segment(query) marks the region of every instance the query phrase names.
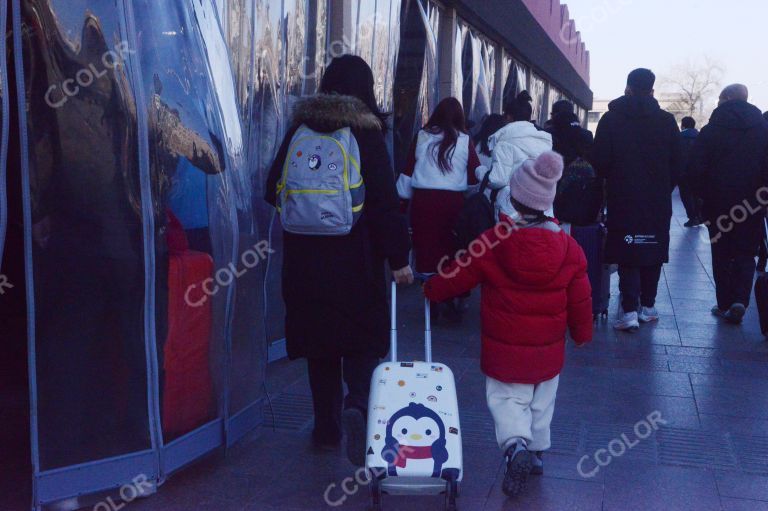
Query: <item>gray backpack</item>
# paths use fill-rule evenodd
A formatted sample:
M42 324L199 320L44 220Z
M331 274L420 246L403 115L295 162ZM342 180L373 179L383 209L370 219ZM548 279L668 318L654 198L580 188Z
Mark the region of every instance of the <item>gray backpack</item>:
M280 181L277 187L277 206L283 228L290 233L306 235L341 236L349 234L363 212L365 189L360 170L360 153L357 141L349 128L344 128L332 133L319 133L303 125L296 132L291 141Z

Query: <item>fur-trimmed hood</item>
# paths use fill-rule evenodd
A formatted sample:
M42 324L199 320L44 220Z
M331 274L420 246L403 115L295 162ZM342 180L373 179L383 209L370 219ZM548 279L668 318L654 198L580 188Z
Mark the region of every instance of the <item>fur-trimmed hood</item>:
M331 132L346 127L362 130L383 130L383 124L381 119L371 112L364 102L354 96L322 94L301 99L296 103L293 118L293 124L297 126L305 124L314 130L321 132Z

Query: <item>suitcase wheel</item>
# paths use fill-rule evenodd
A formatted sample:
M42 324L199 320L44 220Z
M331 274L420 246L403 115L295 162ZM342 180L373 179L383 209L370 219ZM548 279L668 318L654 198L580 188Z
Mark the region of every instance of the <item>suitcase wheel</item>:
M379 479L373 474L369 474L371 478L370 486L371 498L371 504L370 511L382 511L382 494L381 485Z
M457 503L458 493L458 484L455 479L451 479L446 482L446 511L458 511Z

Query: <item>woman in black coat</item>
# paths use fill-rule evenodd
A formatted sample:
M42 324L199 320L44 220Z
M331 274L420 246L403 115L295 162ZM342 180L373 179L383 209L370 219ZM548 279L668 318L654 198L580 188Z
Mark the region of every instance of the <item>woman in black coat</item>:
M389 327L385 262L389 263L397 283L412 283L413 276L408 262L410 243L405 216L400 213L393 171L384 138L385 129L384 116L379 112L373 91L374 79L370 67L359 57L348 55L333 60L327 69L321 87L321 94L301 101L296 105L291 128L287 133L268 177L266 199L272 205L276 205L276 191L292 137L302 124L318 132L329 133L349 126L360 147L361 170L366 190L364 211L348 236L310 236L285 233L282 288L286 309L286 339L290 359L307 358L315 415L314 442L320 447L335 447L342 438L342 418L347 432L349 457L354 464L363 465L368 398L372 371L388 351ZM344 400L342 379L348 385L349 393Z

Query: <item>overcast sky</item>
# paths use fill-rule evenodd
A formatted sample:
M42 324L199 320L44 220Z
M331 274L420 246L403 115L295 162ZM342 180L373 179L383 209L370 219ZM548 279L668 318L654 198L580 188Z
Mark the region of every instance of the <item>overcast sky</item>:
M635 67L649 67L659 75L666 73L678 63L709 56L723 64L726 70L724 83L742 82L750 88L750 100L764 111L768 110L768 0L565 0L591 54L591 85L597 99L609 99L617 97L623 93L627 73Z

